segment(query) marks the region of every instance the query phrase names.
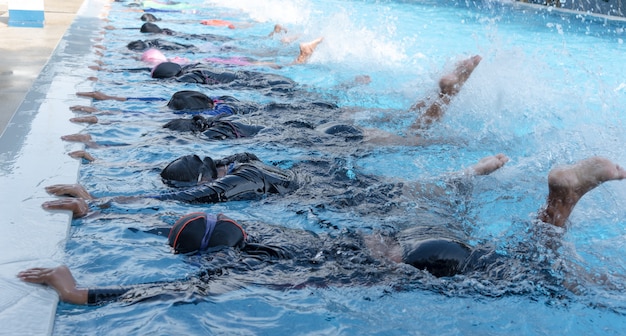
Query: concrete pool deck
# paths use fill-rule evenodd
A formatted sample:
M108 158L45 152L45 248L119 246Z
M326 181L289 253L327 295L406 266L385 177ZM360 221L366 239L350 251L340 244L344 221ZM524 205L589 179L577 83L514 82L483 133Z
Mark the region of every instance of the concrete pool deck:
M0 335L48 335L52 332L58 299L56 293L42 286L23 283L16 278L17 272L30 267L43 266L54 266L64 262L65 243L71 220L69 212L45 212L41 206L42 202L54 199L44 191L45 186L57 183L76 183L80 163L66 154L70 151L80 149L82 145L64 142L59 138L63 135L80 132L84 126L68 122L74 115L69 106L89 103L75 96L76 91L92 90L94 83L85 79L94 73L87 68L99 57L92 50L104 22L100 18L108 0L56 0L46 2L44 28L7 27L7 13L0 14L0 98L3 103L0 109L3 133L0 137L0 188L3 196L0 205L2 234L0 238L0 306ZM6 2L0 1L0 13L6 9Z
M76 14L84 0L44 0L44 9L45 23L43 28L35 28L13 27L8 26L8 0L0 0L0 100L2 104L0 108L0 130L4 131L9 121L21 103L45 64L48 60L59 42L73 21Z

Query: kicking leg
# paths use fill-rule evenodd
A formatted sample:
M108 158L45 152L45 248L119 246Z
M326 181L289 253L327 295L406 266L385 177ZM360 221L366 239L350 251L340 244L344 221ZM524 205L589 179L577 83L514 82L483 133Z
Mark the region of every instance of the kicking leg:
M466 172L472 175L487 175L502 167L506 163L510 160L506 155L500 153L496 155L483 158L477 163L471 167L466 170Z
M458 63L453 72L442 77L439 82L440 90L438 98L432 104L426 108L426 104L423 100L410 107L410 111L421 111L424 107L426 109L410 127L414 129L421 129L429 127L432 123L438 121L444 114L444 107L449 105L452 97L456 95L483 58L479 55L475 55Z
M323 37L321 37L309 42L300 44L300 53L299 55L294 62L296 64L302 64L306 62L311 56L319 44L323 41Z
M572 165L552 169L548 176L548 180L549 192L545 207L539 214L539 219L543 221L560 227L564 227L570 215L578 201L588 192L606 181L626 179L626 170L618 165L605 158L599 157L593 157L578 162Z

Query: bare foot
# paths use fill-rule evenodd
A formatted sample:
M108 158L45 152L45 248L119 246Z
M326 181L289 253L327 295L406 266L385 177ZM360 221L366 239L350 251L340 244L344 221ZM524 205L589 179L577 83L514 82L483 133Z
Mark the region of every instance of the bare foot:
M305 63L311 56L319 44L323 41L323 37L320 37L310 42L302 43L300 45L300 53L296 60L295 59L294 63L299 64Z
M268 35L268 37L272 37L273 35L278 34L282 32L287 33L287 29L282 26L283 25L277 24L274 26L274 30Z
M599 157L592 157L568 166L558 167L551 170L548 176L549 193L546 207L540 214L540 219L545 222L553 224L557 226L564 227L567 220L577 202L588 192L604 182L614 180L621 180L626 178L626 170L620 166L605 158Z
M468 169L469 172L474 175L487 175L500 168L506 164L510 159L505 155L500 153L496 155L483 158L476 164Z
M482 59L482 57L478 55L475 55L458 63L454 71L453 72L442 77L439 82L440 89L442 94L450 96L456 95L460 90L462 86L467 80L478 65Z

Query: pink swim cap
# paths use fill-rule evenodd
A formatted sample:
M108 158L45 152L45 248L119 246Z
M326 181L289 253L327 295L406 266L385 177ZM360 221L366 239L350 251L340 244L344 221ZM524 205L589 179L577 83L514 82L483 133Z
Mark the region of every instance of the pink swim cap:
M160 51L156 49L148 49L143 53L141 57L142 61L152 64L156 64L161 63L167 61L167 59L164 54Z

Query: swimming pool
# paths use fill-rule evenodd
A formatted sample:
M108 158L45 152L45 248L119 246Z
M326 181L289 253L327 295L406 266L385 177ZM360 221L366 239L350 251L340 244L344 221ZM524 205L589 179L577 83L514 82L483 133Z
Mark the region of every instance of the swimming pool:
M428 133L442 143L422 148L397 147L348 151L343 157L347 168L357 167L360 172L413 179L434 176L459 169L486 155L504 151L513 160L503 169L477 182L473 204L466 218L474 240L493 240L504 246L523 233L530 218L545 198L545 175L552 165L600 154L624 163L623 142L624 64L616 62L624 52L622 23L556 12L540 7L522 7L497 3L329 1L266 1L261 9L254 1L211 2L211 10L197 15L202 18L211 15L236 21L250 18L260 22L246 30L212 30L237 37L240 47L251 49L268 45L276 51L272 57L281 62L290 62L297 48L257 38L267 33L277 21L302 34L304 39L322 35L326 38L308 65L277 70L325 97L335 99L340 105L366 107L355 115L358 123L401 132L412 116L395 110L396 118L387 124L378 120L384 108L401 110L435 87L438 76L460 55L479 53L485 58L450 108L444 121ZM115 303L100 307L59 306L53 333L61 335L91 331L97 334L207 334L270 334L288 330L298 334L398 334L415 333L478 334L619 333L624 327L624 293L591 286L580 296L555 297L530 284L517 294L496 297L497 290L479 288L479 284L453 284L441 281L426 290L390 291L387 285L364 288L335 288L280 291L251 287L190 304L153 302L131 305ZM99 196L165 189L153 168L189 151L219 156L247 150L279 165L319 155L320 148L291 146L290 142L258 144L260 139L221 143L202 143L191 137L173 142L156 129L172 115L159 111L161 105L97 102L98 108L128 110L135 112L101 117L101 123L85 128L98 142L115 146L90 150L99 161L81 167L79 181ZM165 203L149 202L118 207L102 216L75 221L67 245L66 263L76 271L79 284L107 285L177 279L198 269L197 260L170 255L162 238L131 232L128 227L146 228L153 223L169 223L176 215L204 207ZM582 265L624 277L625 272L620 251L624 244L624 192L619 183L609 184L586 196L571 220L575 224L564 240L585 260ZM266 201L255 204L240 202L212 205L210 210L238 214L236 219L257 221L322 232L321 220L349 228L364 224L350 213L326 211L305 214L293 212L290 202ZM99 72L98 90L125 96L129 91L166 98L173 91L170 85L146 82L145 76L120 72ZM111 68L136 64L123 47L130 40L142 37L138 32L117 30L106 33L104 62ZM138 27L137 13L127 11L120 3L113 3L110 18L116 27ZM180 31L201 32L209 28L168 21L182 18L163 12L161 25ZM334 86L361 73L373 77L369 86L337 91ZM408 217L385 219L372 214L370 226L396 224ZM224 92L246 99L269 100L252 92ZM564 258L576 259L577 255L565 248Z

